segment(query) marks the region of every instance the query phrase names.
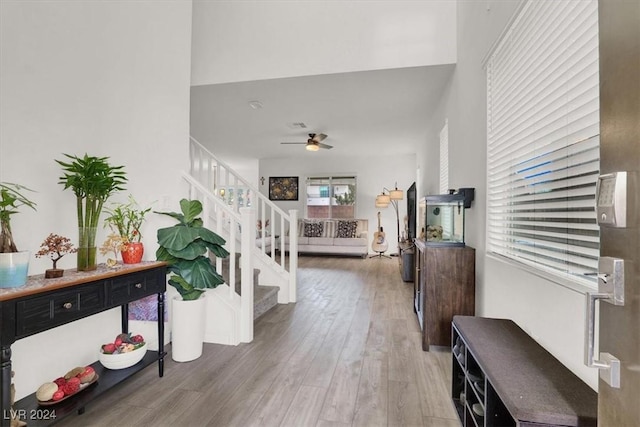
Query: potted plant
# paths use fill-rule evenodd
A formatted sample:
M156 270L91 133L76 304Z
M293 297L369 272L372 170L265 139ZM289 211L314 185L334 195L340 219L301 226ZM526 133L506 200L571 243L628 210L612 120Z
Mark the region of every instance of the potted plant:
M81 157L64 154L70 161L55 160L62 168L64 175L60 179L59 183L64 185L64 189L71 188L76 196L76 204L79 233L78 262L78 271L94 270L97 266L96 259L96 232L100 214L106 200L115 192L124 189L124 185L127 181L126 174L123 170L124 166L113 166L109 164L108 157L97 157L85 155Z
M12 215L18 213L20 207L25 206L35 209L36 204L23 195L23 191L33 191L26 187L17 184L2 182L0 187L0 287L4 288L21 286L26 283L28 271L29 251L18 251L13 238L12 233L10 220Z
M197 359L202 353L204 334L205 300L201 297L206 288L214 288L223 283L224 279L218 274L208 252L217 257L226 258L229 254L222 246L226 242L220 236L203 226L203 221L199 216L203 209L200 201L183 199L180 201L181 213L171 212L155 212L173 218L179 222L171 227L162 228L157 231L159 247L156 253L157 260L168 263L169 284L175 288L180 295L172 300L172 359L181 362Z
M112 209L105 209L109 215L105 220L105 225L109 226L113 232L117 232L120 236L122 240L122 246L121 253L124 264L133 264L141 262L144 251L144 247L141 241L142 236L140 228L145 219L145 215L150 212L151 208L144 209L140 208L134 198L130 194L128 203L123 203L115 204Z
M62 277L65 270L57 268L57 263L65 254L78 252L76 248L74 248L69 238L52 233L42 242L40 249L35 255L37 258L47 256L52 260L53 265L52 269L45 270L45 278L55 278Z

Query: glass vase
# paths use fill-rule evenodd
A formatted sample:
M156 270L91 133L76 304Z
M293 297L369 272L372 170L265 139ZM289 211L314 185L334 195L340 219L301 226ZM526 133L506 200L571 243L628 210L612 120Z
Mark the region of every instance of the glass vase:
M96 237L97 227L79 227L79 242L77 254L77 271L88 271L95 270L97 267L96 254L97 256L97 249L95 241Z

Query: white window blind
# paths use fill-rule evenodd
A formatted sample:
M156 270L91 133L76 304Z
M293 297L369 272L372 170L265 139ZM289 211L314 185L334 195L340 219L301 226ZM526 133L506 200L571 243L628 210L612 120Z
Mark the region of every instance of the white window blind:
M440 169L440 177L439 186L440 194L447 194L449 187L449 173L448 169L449 163L449 143L448 120L445 120L445 124L442 129L440 133L440 163L439 161Z
M487 248L491 252L581 283L593 284L594 279L586 278L583 273L596 271L599 252L599 233L595 213L595 191L599 168L599 98L597 1L527 1L487 61L487 131L488 183Z

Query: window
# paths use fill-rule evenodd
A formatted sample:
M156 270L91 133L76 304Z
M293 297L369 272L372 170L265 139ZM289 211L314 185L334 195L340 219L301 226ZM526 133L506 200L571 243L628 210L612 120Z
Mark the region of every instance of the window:
M356 200L356 178L352 176L344 177L311 177L307 179L306 190L307 188L307 218L355 218Z
M597 0L564 2L525 2L512 24L489 57L487 63L487 135L488 181L487 248L490 252L580 283L594 285L594 279L586 278L583 273L596 271L599 252L599 233L595 213L595 190L599 167L599 97Z
M449 143L448 120L445 120L445 124L440 133L440 157L439 161L440 169L440 177L439 186L440 194L447 194L449 187L449 173L448 169L449 163Z
M440 133L440 157L439 159L440 171L439 190L440 194L448 194L449 186L449 172L448 168L449 164L449 143L448 120L445 120L445 124ZM452 217L452 211L448 209L442 210L441 224L443 228L443 235L450 239L453 233L452 224L453 224Z

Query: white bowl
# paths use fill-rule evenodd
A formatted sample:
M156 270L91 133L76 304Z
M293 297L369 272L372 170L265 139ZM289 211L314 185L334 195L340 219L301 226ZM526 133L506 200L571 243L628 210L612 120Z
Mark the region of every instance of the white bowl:
M105 368L114 370L127 368L132 366L139 362L145 356L147 349L147 342L144 345L137 349L128 353L112 354L99 353L99 361Z

